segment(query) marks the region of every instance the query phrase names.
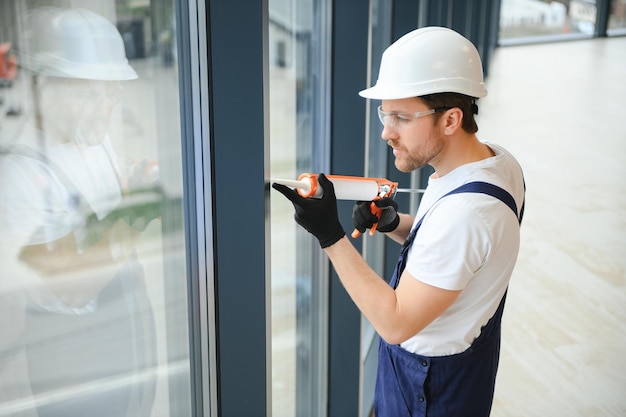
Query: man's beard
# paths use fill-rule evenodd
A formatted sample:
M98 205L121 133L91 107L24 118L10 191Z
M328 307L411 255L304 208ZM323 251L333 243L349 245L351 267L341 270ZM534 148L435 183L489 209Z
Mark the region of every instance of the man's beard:
M411 154L406 147L397 147L398 143L391 140L387 141L389 146L399 149L401 153L400 157L396 157L394 163L396 167L399 171L409 173L430 164L430 162L443 150L443 143L441 139L433 134L427 140L420 148L414 148Z

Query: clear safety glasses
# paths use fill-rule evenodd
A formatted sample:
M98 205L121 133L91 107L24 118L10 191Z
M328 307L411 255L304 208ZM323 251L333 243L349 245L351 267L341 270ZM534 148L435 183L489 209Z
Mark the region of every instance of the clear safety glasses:
M428 115L433 114L439 111L447 110L448 108L444 107L432 109L426 111L413 113L413 114L408 113L394 112L386 112L382 110L382 105L377 108L379 119L384 126L386 125L394 129L401 128L408 123L420 117Z

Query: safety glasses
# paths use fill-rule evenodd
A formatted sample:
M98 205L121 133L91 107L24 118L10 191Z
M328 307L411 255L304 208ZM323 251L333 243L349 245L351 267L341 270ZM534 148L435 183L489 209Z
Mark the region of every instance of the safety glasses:
M446 110L449 108L443 107L432 109L426 111L413 113L413 114L408 113L394 112L386 112L382 110L382 106L379 106L377 110L379 119L384 126L388 126L394 129L398 129L401 128L410 122L420 117L436 113L436 112Z

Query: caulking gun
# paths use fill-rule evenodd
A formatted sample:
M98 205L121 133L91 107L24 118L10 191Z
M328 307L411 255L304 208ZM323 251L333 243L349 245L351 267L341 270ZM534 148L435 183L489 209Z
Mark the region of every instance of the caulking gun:
M412 189L398 188L398 183L384 178L377 178L334 175L325 175L333 184L335 195L338 200L371 201L370 207L370 211L380 219L382 213L382 209L376 206L374 201L386 197L393 198L397 192L419 193L423 193L424 189ZM323 194L323 190L318 181L318 175L314 174L304 173L299 176L298 180L273 179L270 181L294 188L302 197L309 198L321 198ZM356 229L351 233L353 238L360 236L360 232ZM374 224L370 231L370 235L374 234L377 224Z

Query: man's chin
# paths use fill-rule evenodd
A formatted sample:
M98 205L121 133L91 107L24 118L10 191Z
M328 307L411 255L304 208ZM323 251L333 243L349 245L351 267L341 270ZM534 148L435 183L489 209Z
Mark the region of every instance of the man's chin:
M418 166L410 164L404 163L403 162L396 159L394 164L397 170L404 173L410 173L424 166L425 165Z

